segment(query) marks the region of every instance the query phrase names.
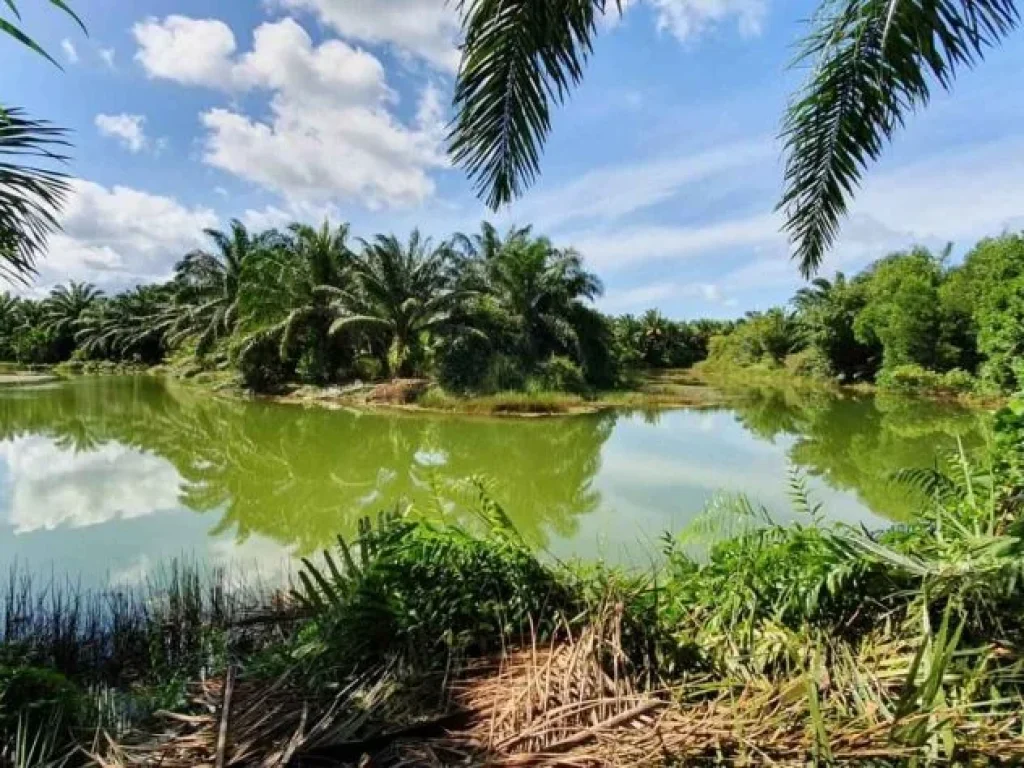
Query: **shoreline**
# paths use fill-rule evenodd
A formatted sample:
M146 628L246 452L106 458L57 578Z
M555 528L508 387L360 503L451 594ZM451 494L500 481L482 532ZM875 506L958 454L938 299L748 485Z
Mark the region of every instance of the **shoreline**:
M155 366L98 365L70 366L63 364L0 373L0 388L52 383L79 376L130 375L152 376L231 399L332 410L349 409L365 412L389 412L413 414L440 414L502 418L549 418L592 415L608 411L695 409L719 409L744 398L744 393L756 388L793 389L842 397L892 397L927 400L979 410L997 409L1010 401L1008 396L944 392L935 390L896 391L865 382L847 384L799 376L780 370L707 368L703 363L687 369L655 369L640 372L633 386L619 390L606 390L587 395L555 391L532 392L509 391L478 395L449 393L429 379L401 379L363 384L321 386L295 383L280 393L255 393L240 388L229 373L220 371L201 371L188 376L168 362Z

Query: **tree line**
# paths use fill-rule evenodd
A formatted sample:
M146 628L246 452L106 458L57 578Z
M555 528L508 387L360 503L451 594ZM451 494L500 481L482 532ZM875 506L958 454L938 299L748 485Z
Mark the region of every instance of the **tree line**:
M236 368L247 387L266 392L293 381L322 384L396 377L433 377L453 391L488 392L535 388L574 391L616 387L637 367L685 366L706 357L711 337L730 325L716 321L672 322L653 310L640 318L604 316L591 303L603 291L599 278L585 268L581 255L570 248L561 248L525 227L502 233L486 222L475 234L458 234L437 244L415 231L404 241L390 234L354 242L346 225L313 227L302 224L255 233L233 220L228 231L207 230L211 248L189 252L176 264L171 280L107 296L91 285L73 282L56 287L45 300L0 297L0 358L33 365L70 361L112 361L154 365L172 357L193 358L205 368Z
M501 233L486 221L477 232L434 242L415 231L403 241L392 234L354 241L347 225L312 227L301 223L254 233L235 220L227 231L207 230L212 248L187 253L176 265L171 280L107 296L90 284L67 283L40 301L0 295L0 359L27 364L108 361L153 365L171 359L192 361L200 368L237 370L245 387L270 392L292 382L324 384L429 376L451 391L480 393L536 389L581 392L629 385L636 371L652 368L684 368L709 358L709 369L784 369L796 375L911 389L1014 391L1024 385L1024 235L1009 234L980 241L957 266L951 263L949 247L938 254L920 247L882 257L851 278L841 273L806 284L787 304L734 320L672 321L654 309L640 315L607 316L592 306L603 287L575 249L558 247L526 226Z
M938 254L919 247L880 258L851 279L838 272L833 279L818 278L797 292L788 306L748 314L729 335L720 335L711 341L709 365L749 367L786 368L799 375L837 378L844 382L873 381L890 388L1012 392L1024 387L1024 234L1008 234L979 241L958 265L950 263L950 246Z

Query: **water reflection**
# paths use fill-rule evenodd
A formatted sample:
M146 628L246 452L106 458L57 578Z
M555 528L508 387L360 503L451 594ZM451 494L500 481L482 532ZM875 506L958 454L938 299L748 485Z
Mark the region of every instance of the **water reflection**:
M401 499L422 499L447 480L481 473L493 479L498 497L526 536L542 546L551 535L572 537L579 517L592 511L600 501L592 482L600 463L600 450L615 425L610 415L554 421L434 418L337 412L222 400L198 391L141 379L79 380L66 385L0 397L0 437L12 494L7 519L17 531L64 522L81 525L140 515L177 505L216 517L213 535L230 532L240 542L257 533L302 553L323 546L337 534L352 531L359 516L391 507Z
M327 545L337 533L353 532L358 517L392 506L400 499L424 499L447 481L481 473L493 480L495 493L525 537L562 555L593 553L597 538L621 546L684 525L717 490L744 491L780 511L786 508L786 467L791 461L809 473L816 492L834 518L878 523L872 512L898 520L912 513L915 501L895 491L888 479L897 467L928 465L960 435L971 445L979 441L981 417L960 409L918 402L813 396L772 390L752 391L730 409L605 415L567 419L502 420L325 411L218 399L202 391L144 378L78 380L47 387L0 391L0 560L57 561L66 570L105 574L117 584L141 577L152 564L186 551L213 562L248 556L268 564Z
M954 450L959 438L967 451L977 450L984 442L989 415L950 404L882 395L877 397L835 396L823 393L811 393L772 389L749 390L737 406L737 418L754 434L771 442L787 436L795 441L788 452L791 463L812 476L821 478L831 488L855 492L862 503L878 514L894 520L905 520L912 516L921 501L892 482L892 473L901 468L933 466L940 453Z

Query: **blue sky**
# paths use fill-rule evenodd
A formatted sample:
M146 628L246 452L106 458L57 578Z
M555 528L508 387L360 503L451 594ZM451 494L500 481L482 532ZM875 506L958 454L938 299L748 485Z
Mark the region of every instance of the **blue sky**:
M63 73L10 42L0 44L5 101L73 130L75 191L32 292L69 278L91 281L109 290L167 277L177 257L203 243L201 230L238 217L255 227L297 220L349 220L358 235L420 228L438 237L475 228L485 216L503 225L530 222L561 244L577 246L606 283L600 307L617 313L657 306L672 317L731 316L786 300L800 283L774 212L782 175L776 132L786 99L803 75L786 67L813 3L802 0L639 0L605 24L583 86L556 116L539 184L511 208L492 215L476 200L465 177L446 162L443 143L456 57L457 20L442 0L272 0L235 3L86 0L77 3L90 35L37 2L25 8L26 26L63 63ZM824 271L854 271L872 259L911 244L956 243L958 254L983 235L1024 227L1024 34L1019 33L912 121L868 178Z

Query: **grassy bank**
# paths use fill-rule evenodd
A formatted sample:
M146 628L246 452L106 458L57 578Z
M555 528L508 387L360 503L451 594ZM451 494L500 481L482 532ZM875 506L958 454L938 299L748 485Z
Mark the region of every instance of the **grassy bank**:
M249 765L359 764L367 754L374 764L495 765L630 765L680 762L765 763L977 764L1024 759L1020 714L1024 706L1022 501L1024 416L1003 412L990 466L955 455L941 471L906 472L894 479L919 493L920 516L900 528L873 533L825 520L798 476L790 483L800 525L778 526L765 511L742 499L721 500L685 532L667 539L656 573L626 573L595 564L562 564L528 549L483 481L473 478L454 488L455 507L397 510L298 568L290 591L235 590L222 579L182 575L140 597L69 599L61 589L20 587L6 591L0 698L6 757L37 733L56 734L52 754L79 742L111 765L195 766L224 758ZM98 722L112 737L95 742Z
M770 387L809 392L828 392L853 396L875 394L924 398L938 401L955 402L971 408L998 408L1006 405L1010 398L1004 393L986 391L978 386L976 381L968 381L907 367L877 382L864 381L849 383L840 382L835 379L803 374L785 367L762 364L747 366L734 365L721 361L705 361L688 370L673 374L687 381L729 392L752 387Z
M709 387L665 381L661 377L644 377L637 380L635 388L582 394L545 390L511 391L483 394L451 393L432 383L421 380L395 381L349 389L333 388L300 387L287 394L272 398L281 402L316 405L376 408L399 408L410 410L495 416L546 416L590 413L612 408L635 409L650 409L672 407L712 407L721 405L729 400L727 396Z

